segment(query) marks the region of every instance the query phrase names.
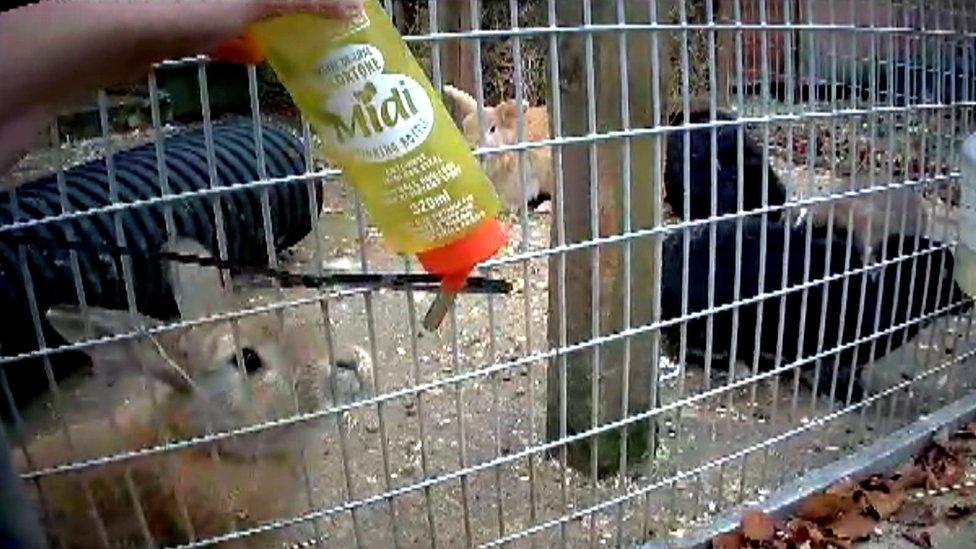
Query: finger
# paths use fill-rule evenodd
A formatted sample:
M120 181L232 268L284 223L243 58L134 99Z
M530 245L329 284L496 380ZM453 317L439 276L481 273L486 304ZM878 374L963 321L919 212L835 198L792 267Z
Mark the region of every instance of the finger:
M330 17L343 18L353 17L361 13L363 6L363 0L256 0L254 1L256 20L274 16L295 13L314 13Z
M271 17L293 13L310 13L322 15L327 17L344 18L353 17L361 12L363 8L363 0L260 0L254 3L254 11L251 17L255 21ZM265 57L261 48L249 31L245 31L242 35L222 41L209 53L214 61L240 64L258 64L264 61Z

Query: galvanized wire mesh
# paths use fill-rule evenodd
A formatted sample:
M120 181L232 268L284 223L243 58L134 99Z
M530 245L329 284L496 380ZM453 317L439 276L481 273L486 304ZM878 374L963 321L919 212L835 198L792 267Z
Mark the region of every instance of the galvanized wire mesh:
M172 504L182 511L189 546L248 539L259 533L304 533L309 541L338 546L605 545L668 540L707 523L716 514L762 498L785 481L844 455L970 392L971 316L955 309L967 299L954 293L879 329L883 301L870 308L863 297L868 281L892 268L910 291L894 298L925 305L952 277L944 252L954 250L960 140L973 130L976 10L963 0L857 2L853 0L539 1L490 7L494 27L484 28L480 2L386 2L395 17L409 19L408 38L437 87L445 83L442 50L464 44L474 97L484 106L485 73L498 74L495 51L509 49L511 83L490 86L547 106L552 132L545 140L527 141L524 116L517 116L512 143L478 149L485 160L513 153L523 191L530 176L529 152L551 148L555 185L551 214L518 207L509 213L510 243L500 256L480 266L485 273L514 280L517 290L509 296L462 296L440 333L424 333L417 322L431 296L387 291L331 290L294 294L263 286L249 303L203 318L186 318L53 348L43 336L43 310L31 309L38 350L0 357L6 369L37 363L48 371L49 397L10 414L9 430L27 451L41 433L63 436L64 461L21 471L27 481L76 476L87 505L96 510L99 473L150 461L171 466L191 451L225 463L221 445L243 437L314 424L315 440L300 453L301 495L249 478L271 497L299 499L303 510L254 525L244 516L200 537L178 489ZM315 325L331 351L345 344L360 344L372 365L373 396L180 438L164 437L91 456L92 442L75 424L94 419L126 441L120 421L131 398L148 397L157 416L167 401L153 387L121 383L105 394L98 379L55 381L51 356L225 323L237 325L269 313L282 325L292 313ZM268 263L275 268L317 272L340 267L364 272L418 267L385 251L356 199L320 157L307 123L285 118L304 139L307 174L267 178L262 132L264 80L254 66L246 71L259 179L222 185L217 181L208 61L203 57L164 62L148 77L149 125L143 132L117 132L106 93L98 97L99 126L112 205L90 209L37 217L18 216L0 225L0 236L67 220L113 215L117 246L126 247L119 212L162 206L168 235L174 234L173 209L194 196L213 200L218 254L226 258L228 241L220 201L230 193L299 181L323 196L324 209L312 212L312 233L288 255L275 248L268 195L259 204ZM661 191L668 136L680 136L687 152L695 138L690 129L717 143L719 132L734 131L737 194L764 188L760 206L691 219L692 199L666 208ZM168 70L195 66L210 185L198 192L170 194L161 137L182 124L165 122L157 78ZM765 268L787 258L769 244L776 216L795 227L781 247L804 246L809 257L815 229L851 229L837 242L847 263L837 272L815 272L806 261L801 282L765 289ZM114 154L145 136L155 140L162 196L126 203L118 195ZM154 543L150 490L143 476L126 474L126 504L145 541ZM920 199L919 230L893 242L880 237L872 259L858 262L858 239L901 234L910 215L893 199L906 190ZM788 192L785 204L769 202L770 179L745 181L746 139L755 140L762 165L770 164ZM63 141L63 128L53 126L50 145L27 162L45 161L61 182L81 144ZM773 336L775 352L767 357L712 353L723 313L731 313L732 349ZM669 287L662 245L683 241L685 251L696 234L706 238L708 255L682 258L677 285ZM718 196L719 153L710 151L704 164L681 158L684 183L703 172ZM839 358L863 373L864 395L856 399L831 364ZM874 200L873 227L856 234L851 199ZM844 288L841 306L808 306L808 295L834 284ZM137 314L132 267L121 259L128 312ZM88 518L104 542L113 542L112 520L93 511ZM800 378L808 372L832 381L829 394L819 394ZM858 326L852 338L830 344L827 326ZM32 291L25 247L18 246L19 279ZM661 312L669 291L679 296L681 314L669 318ZM83 272L71 256L78 303L85 304ZM877 351L908 330L918 334L892 352ZM758 221L759 247L744 245L743 231ZM458 28L443 29L444 11L468 17ZM715 288L732 280L733 299L718 304ZM759 291L743 294L751 267L758 267ZM615 48L616 75L607 79L607 48ZM716 254L732 249L732 268L715 260ZM570 448L592 441L582 461ZM904 242L924 237L934 244L905 248ZM566 96L586 98L581 113ZM606 453L619 459L606 475ZM705 287L688 286L704 271ZM237 362L243 366L243 345L236 341ZM697 292L708 306L689 306ZM800 295L796 311L782 305ZM590 399L580 413L575 398ZM811 354L802 342L819 341Z

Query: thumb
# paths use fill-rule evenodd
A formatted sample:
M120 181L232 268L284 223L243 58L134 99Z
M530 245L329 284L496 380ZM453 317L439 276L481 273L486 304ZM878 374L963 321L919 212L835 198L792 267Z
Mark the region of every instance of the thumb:
M255 0L254 5L254 13L257 20L278 15L293 13L313 13L335 18L351 18L359 14L363 9L364 0Z
M347 18L357 16L363 10L363 0L261 0L254 3L254 8L250 19L255 22L268 18L293 13L311 13L336 18ZM264 54L250 30L245 30L241 35L219 42L211 53L211 57L214 61L241 64L258 64L264 61Z

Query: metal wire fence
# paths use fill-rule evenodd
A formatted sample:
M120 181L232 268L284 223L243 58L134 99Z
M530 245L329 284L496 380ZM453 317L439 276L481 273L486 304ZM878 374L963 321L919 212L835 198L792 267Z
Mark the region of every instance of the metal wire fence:
M125 319L108 331L92 313L89 249L75 247L58 256L86 335L61 341L47 325L51 317L34 288L46 230L65 243L85 241L95 225L107 241L96 256L153 246L133 240L133 225L157 226L164 242L186 232L189 202L202 199L213 224L205 245L229 265L244 236L229 231L233 200L249 200L262 265L294 273L375 272L416 269L411 260L389 254L339 173L321 160L308 124L263 113L259 72L248 66L247 136L231 140L253 166L255 178L230 169L211 107L211 64L203 57L162 62L148 79L149 123L143 131L117 132L108 94L98 95L100 138L64 143L65 128L51 127L50 143L24 161L52 172L58 209L37 210L29 182L8 194L9 212L0 223L6 288L22 288L28 298L14 322L32 331L34 342L0 357L9 438L49 523L78 523L101 543L182 544L301 542L337 546L619 545L672 540L707 525L717 514L763 499L785 482L842 457L971 392L973 344L968 300L952 282L961 139L973 131L976 9L964 0L858 2L853 0L666 0L533 3L540 21L521 22L518 1L508 1L508 26L482 29L479 3L427 1L407 40L422 56L435 87L459 76L442 71L441 48L465 43L480 118L485 119L483 43L506 44L517 62L526 51L547 53L545 60L512 66L514 100L522 102L526 67L545 83L550 134L531 140L522 109L507 141L477 148L486 165L510 158L523 197L537 173L530 154L551 152L552 212L516 205L507 213L511 243L480 270L515 284L510 295L461 295L440 333L425 333L418 321L431 295L374 288L286 288L220 271L234 298L221 309L188 305L187 298L207 301L206 271L173 287L179 312L153 321L138 297L147 271L126 252L113 259ZM243 407L205 380L218 362L249 380L252 358L277 344L283 357L331 371L327 397L306 405L300 380L286 384L293 394L263 415L263 387L243 390ZM165 120L159 75L195 67L201 117L192 123ZM274 237L289 202L271 192L288 186L307 199L307 235L288 251ZM102 169L108 201L78 202L67 187L83 153ZM135 376L59 375L59 364L80 350L97 360L127 359ZM300 172L281 172L267 154L270 119L300 139ZM196 389L215 401L195 408L176 382L151 382L162 356L191 373ZM116 161L124 150L147 143L153 154L141 168L158 187L157 194L135 196L131 168ZM201 130L200 161L178 174L168 160L190 154L170 138L188 130ZM12 371L33 367L44 376L40 397L19 401ZM293 431L306 435L273 458L261 450ZM445 10L469 16L462 29L441 29ZM348 391L341 370L355 370L355 382L370 390ZM386 2L397 17L418 3ZM173 189L171 179L194 178L197 187Z

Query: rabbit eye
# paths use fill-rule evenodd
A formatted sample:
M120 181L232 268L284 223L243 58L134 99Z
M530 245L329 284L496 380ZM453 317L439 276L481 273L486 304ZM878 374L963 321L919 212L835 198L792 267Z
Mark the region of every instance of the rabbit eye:
M245 371L249 374L254 373L262 368L264 364L257 352L250 348L245 348L241 351L243 363Z

